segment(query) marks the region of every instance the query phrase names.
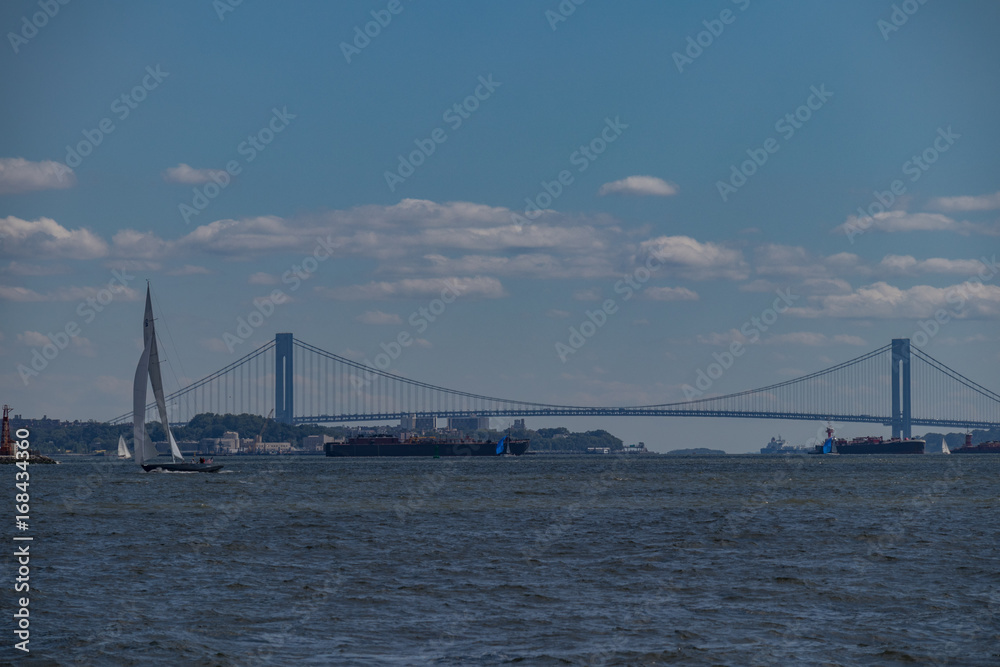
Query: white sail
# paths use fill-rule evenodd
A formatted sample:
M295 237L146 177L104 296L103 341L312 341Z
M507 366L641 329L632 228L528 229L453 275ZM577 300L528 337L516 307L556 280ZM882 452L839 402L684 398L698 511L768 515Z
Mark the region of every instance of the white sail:
M159 415L169 443L173 460L184 460L170 430L163 390L158 351L156 340L155 329L148 287L147 288L147 299L146 310L150 332L150 351L148 364L150 381L152 386Z
M148 335L149 323L151 323L151 311L149 297L147 292L147 317L144 323L144 348L135 372L133 387L133 435L134 457L136 462L141 465L147 460L156 456L157 452L148 438L144 424L147 384L148 386L148 364L150 348Z
M950 448L948 446L946 441L942 439L941 452L943 454L951 454Z
M119 459L128 459L132 458L132 455L128 448L123 435L120 435L118 443L118 455Z
M183 456L181 453L172 433L168 427L167 431L169 443L171 450L171 454L173 459L183 461Z

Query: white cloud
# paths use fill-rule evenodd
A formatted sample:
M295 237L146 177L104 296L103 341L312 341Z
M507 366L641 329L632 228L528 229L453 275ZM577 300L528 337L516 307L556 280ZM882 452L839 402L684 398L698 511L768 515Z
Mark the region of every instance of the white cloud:
M656 177L637 175L602 185L598 193L601 197L610 194L617 194L639 196L671 196L677 194L678 190L677 185Z
M856 335L842 334L833 335L832 341L836 343L858 346L866 346L869 344L864 339Z
M477 276L469 278L453 277L442 279L405 279L393 282L383 281L345 287L315 287L316 293L323 297L336 300L372 300L396 298L439 298L443 294L458 294L459 298L499 298L505 296L502 284L496 278Z
M21 158L0 158L0 195L7 194L16 194L42 190L70 188L76 184L76 176L72 169L61 163L53 161L32 162Z
M646 297L659 301L693 301L699 299L699 295L695 292L689 289L681 287L671 288L673 287L650 287L645 290Z
M17 335L17 342L30 347L41 347L52 342L47 335L40 332L32 331L26 331Z
M128 229L116 232L112 238L114 256L122 257L148 259L152 260L165 258L171 246L151 232L141 232L134 230Z
M252 285L270 285L277 284L278 280L276 276L263 272L256 272L249 276L248 283Z
M811 280L828 279L836 275L845 273L851 276L855 276L866 270L860 257L856 254L844 252L825 257L818 256L800 246L792 246L777 244L762 244L754 249L754 271L757 275L790 278L804 281Z
M925 260L918 260L911 256L887 255L880 262L877 268L889 273L907 275L913 275L929 273L938 274L950 274L972 276L978 273L985 266L979 259L959 259L929 258Z
M212 273L209 269L201 266L187 264L181 267L167 271L167 275L174 276L204 275L208 275Z
M375 310L373 311L367 311L354 319L364 324L381 325L398 325L402 324L402 320L399 315Z
M796 287L807 295L845 294L850 293L852 289L850 284L845 280L837 278L811 278L797 282Z
M831 336L818 332L806 332L802 331L775 335L764 338L761 343L772 345L828 346L832 344L842 344L860 346L866 346L867 342L858 336L842 334Z
M574 300L581 301L599 301L602 296L600 290L592 288L590 289L577 290L573 295Z
M54 264L28 264L12 260L2 272L18 276L43 276L64 274L68 272L68 267L64 265Z
M179 166L169 168L162 172L163 180L167 182L190 185L196 185L206 183L213 180L213 177L221 180L223 173L228 177L227 172L223 170L207 169L199 169L193 168L183 162L177 165Z
M83 301L89 298L97 298L102 292L107 291L108 287L95 287L73 286L61 287L42 293L23 287L0 286L0 300L26 303L31 302L62 302ZM140 299L140 293L133 289L117 285L111 290L114 300L129 301L136 301Z
M952 211L960 211L962 212L1000 209L1000 191L992 194L976 196L966 196L944 197L933 199L930 203L931 207L939 210Z
M48 335L35 331L26 331L17 335L16 341L24 346L31 347L40 348L50 344L55 345L57 344L50 339ZM70 344L70 349L86 357L92 357L96 356L96 351L91 341L80 335L69 338Z
M43 217L33 221L28 221L12 216L0 219L0 237L4 240L3 249L5 253L24 259L91 259L103 257L108 254L108 246L106 242L85 228L69 230L52 219Z
M663 268L656 270L694 280L704 280L716 278L724 278L742 280L748 276L748 268L741 252L712 242L701 243L694 239L686 236L663 236L640 243L640 255L645 258L651 256L663 262Z
M868 231L880 231L888 233L923 231L949 231L965 235L975 233L994 235L998 233L995 228L964 221L960 222L942 214L932 213L908 213L904 211L895 210L876 214L870 217L849 216L844 223L836 227L834 231L850 235Z
M877 282L844 295L831 295L817 298L818 305L809 307L789 308L790 313L804 317L871 318L932 318L937 311L942 309L957 319L984 317L989 318L1000 316L1000 286L969 282L941 288L924 285L918 285L905 290L883 282Z
M718 346L727 346L734 342L746 343L748 338L735 328L723 333L716 332L712 332L705 334L700 334L696 335L695 340L697 343Z
M405 277L463 275L513 275L547 279L611 278L629 261L632 248L625 233L609 215L582 216L545 211L529 224L511 222L512 210L462 202L437 203L419 200L405 200L394 206L365 206L289 219L272 216L217 220L197 227L178 239L166 240L151 231L126 228L115 233L109 243L86 230L70 230L46 218L32 223L9 217L0 223L0 234L6 235L5 247L23 259L72 257L84 259L107 256L123 260L167 261L202 254L247 260L277 253L314 254L371 259L378 261L377 272Z
M83 356L88 357L95 357L97 353L96 349L90 340L82 336L76 336L71 338L72 345L72 349Z
M584 279L609 277L616 273L612 257L582 254L577 256L561 257L545 253L528 253L511 256L478 254L452 258L439 254L423 255L424 262L395 263L386 267L387 271L406 274L431 273L438 275L470 275L487 273L495 275L506 275L549 279L564 278Z
M158 272L163 268L161 263L148 260L138 260L116 259L103 262L105 267L112 270L116 269L127 272Z

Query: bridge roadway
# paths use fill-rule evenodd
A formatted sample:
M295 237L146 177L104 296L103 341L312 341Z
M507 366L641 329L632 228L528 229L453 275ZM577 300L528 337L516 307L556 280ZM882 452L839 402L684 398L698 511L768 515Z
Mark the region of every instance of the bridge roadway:
M567 408L524 410L487 410L475 412L476 417L599 416L624 417L705 417L759 419L784 419L791 420L871 423L892 426L892 417L886 416L742 411L661 409L639 408ZM386 421L396 421L409 416L424 417L457 418L470 416L469 411L443 411L431 413L390 413L299 416L293 418L293 424L311 424ZM964 429L975 428L989 429L1000 427L1000 424L983 421L931 419L912 418L910 424Z

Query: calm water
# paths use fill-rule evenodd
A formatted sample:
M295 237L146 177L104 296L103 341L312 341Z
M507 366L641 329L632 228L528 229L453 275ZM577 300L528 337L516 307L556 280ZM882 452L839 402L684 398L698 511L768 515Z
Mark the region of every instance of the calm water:
M32 654L39 664L508 664L938 664L993 665L1000 663L1000 499L1000 456L904 457L530 457L498 459L387 460L230 458L222 475L143 473L130 462L78 461L32 468ZM5 639L3 660L14 654Z

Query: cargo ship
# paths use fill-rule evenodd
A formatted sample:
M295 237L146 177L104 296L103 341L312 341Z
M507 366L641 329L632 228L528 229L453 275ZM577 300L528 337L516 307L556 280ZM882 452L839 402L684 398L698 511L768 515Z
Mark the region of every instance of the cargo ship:
M873 436L860 437L849 440L843 438L833 439L833 429L828 427L827 432L828 437L822 445L817 445L814 454L863 454L872 455L895 454L924 454L926 440L909 438L905 439L894 438L890 439Z
M799 454L806 453L807 447L788 445L786 441L779 435L777 439L772 437L769 443L760 449L760 454Z
M1000 441L995 441L983 442L977 445L972 445L972 438L971 434L966 434L965 445L956 449L950 451L954 454L1000 454Z
M495 442L466 439L444 439L433 437L412 437L401 440L397 436L385 435L349 438L346 443L326 443L325 454L330 457L395 457L418 456L429 457L462 456L485 456L522 455L527 451L529 444L528 439L512 439L506 436Z

